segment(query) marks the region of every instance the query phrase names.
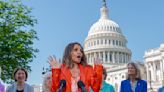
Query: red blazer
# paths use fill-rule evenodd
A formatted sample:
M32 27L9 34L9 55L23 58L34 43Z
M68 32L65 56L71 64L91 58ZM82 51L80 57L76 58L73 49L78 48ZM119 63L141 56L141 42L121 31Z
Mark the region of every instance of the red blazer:
M85 88L86 88L88 92L90 92L90 88L92 88L94 92L99 92L101 83L102 81L102 73L103 69L102 65L95 65L93 70L92 66L88 65L84 66L80 64L79 63L80 75L80 80L83 81L84 85L85 83ZM71 73L69 69L65 67L67 66L63 65L62 64L61 69L52 69L52 87L51 92L57 92L57 90L59 87L59 83L61 79L65 79L66 81L66 86L63 92L71 92ZM79 87L78 92L81 92L81 90Z

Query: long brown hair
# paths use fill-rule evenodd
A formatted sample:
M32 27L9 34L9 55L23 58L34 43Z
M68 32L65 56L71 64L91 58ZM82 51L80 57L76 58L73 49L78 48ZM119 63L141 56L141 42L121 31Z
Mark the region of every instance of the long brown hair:
M63 55L62 62L62 63L66 65L67 68L73 68L74 66L74 65L72 61L71 52L72 52L75 45L79 45L80 46L82 50L82 55L83 53L80 64L84 65L83 66L87 65L86 56L85 56L83 48L80 43L76 42L72 42L74 43L69 43L66 47Z

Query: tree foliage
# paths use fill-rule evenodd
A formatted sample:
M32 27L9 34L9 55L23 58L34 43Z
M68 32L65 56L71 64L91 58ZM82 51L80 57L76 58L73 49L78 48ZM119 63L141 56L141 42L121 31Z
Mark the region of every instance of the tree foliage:
M29 63L33 61L33 60L36 56L35 53L39 52L37 51L39 50L33 47L34 41L34 40L38 39L37 36L36 32L33 27L37 22L37 21L34 17L30 15L31 11L31 8L28 7L21 2L21 0L15 0L11 1L5 0L0 0L0 66L2 70L1 75L1 79L5 82L9 83L12 82L12 76L13 70L17 67L23 67L27 69L29 71L31 71L31 66L30 68Z

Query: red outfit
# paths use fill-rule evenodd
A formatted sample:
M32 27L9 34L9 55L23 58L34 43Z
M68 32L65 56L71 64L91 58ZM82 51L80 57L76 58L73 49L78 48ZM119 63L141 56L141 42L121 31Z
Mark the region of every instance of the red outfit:
M84 85L85 83L85 88L86 88L88 92L90 92L90 88L92 88L94 92L99 92L101 83L102 81L102 73L103 69L102 65L95 65L94 69L93 70L92 66L88 65L84 66L80 64L79 63L80 75L80 80L83 81ZM65 67L67 66L63 65L62 64L61 69L52 69L52 87L51 92L57 92L58 87L59 89L59 84L60 80L64 79L65 81L66 79L66 86L63 92L71 92L71 84L72 86L71 81L72 83L71 78L71 73L69 69ZM81 92L81 90L79 87L78 92Z

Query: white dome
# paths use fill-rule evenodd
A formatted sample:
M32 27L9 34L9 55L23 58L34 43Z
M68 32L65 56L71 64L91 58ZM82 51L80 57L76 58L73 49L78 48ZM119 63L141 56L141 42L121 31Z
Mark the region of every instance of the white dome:
M88 36L89 36L101 33L115 33L122 34L121 30L120 29L118 24L108 18L108 9L106 7L102 7L100 11L101 11L101 16L99 20L91 26L90 30L88 34Z
M103 19L101 18L97 21L99 22L94 23L91 27L89 32L88 35L89 36L101 33L117 33L122 34L121 30L120 29L118 24L113 21L109 19Z
M84 45L84 50L87 57L88 64L89 63L93 63L94 58L98 58L102 59L104 65L105 64L109 64L110 62L110 65L115 64L121 64L128 63L131 59L131 51L126 47L127 41L125 37L122 33L118 24L111 20L108 16L108 10L106 6L104 4L100 11L101 11L101 16L99 20L91 26L90 31L89 29L88 35L85 40Z

